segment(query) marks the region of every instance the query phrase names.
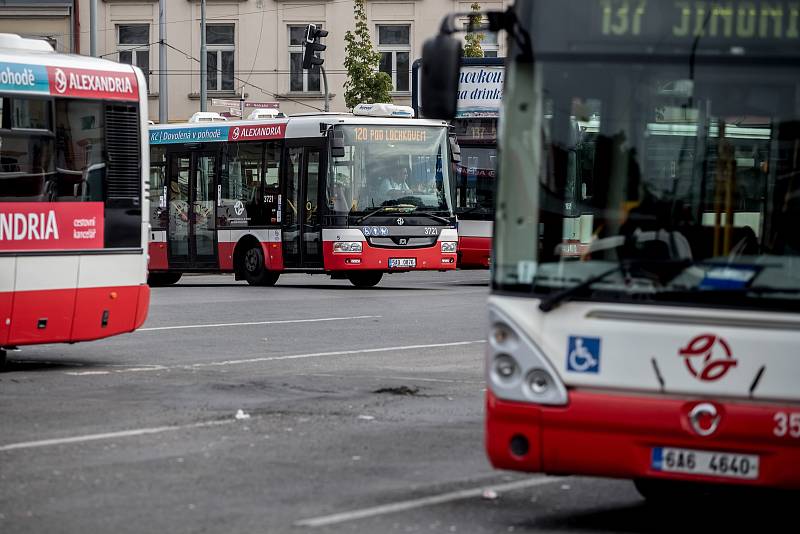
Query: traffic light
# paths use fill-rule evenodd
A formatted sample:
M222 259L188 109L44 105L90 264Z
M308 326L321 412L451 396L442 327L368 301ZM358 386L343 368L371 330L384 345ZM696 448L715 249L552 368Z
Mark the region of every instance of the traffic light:
M315 66L321 66L325 60L317 56L317 52L325 51L326 45L319 43L320 38L328 36L328 31L322 29L313 24L309 24L306 29L306 33L304 46L303 65L303 69L310 69Z

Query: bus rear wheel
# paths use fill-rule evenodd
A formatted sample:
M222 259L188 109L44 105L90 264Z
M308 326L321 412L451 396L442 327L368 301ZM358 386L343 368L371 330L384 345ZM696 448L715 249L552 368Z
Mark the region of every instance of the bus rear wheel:
M152 287L161 287L173 285L181 279L183 273L166 272L162 273L148 273L147 284Z
M347 276L348 280L356 287L363 288L373 287L379 283L382 278L383 273L379 271L363 271L357 272L348 273Z
M249 247L242 257L241 271L249 284L255 286L274 286L281 274L270 271L266 268L263 250L260 245Z

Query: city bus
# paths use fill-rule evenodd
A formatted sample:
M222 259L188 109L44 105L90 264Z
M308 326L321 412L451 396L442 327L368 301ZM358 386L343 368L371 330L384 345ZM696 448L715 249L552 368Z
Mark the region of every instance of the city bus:
M455 164L454 174L455 186L455 206L458 223L459 244L458 249L458 268L489 268L491 252L491 239L494 216L494 194L497 176L497 121L501 104L504 70L504 58L462 58L460 71L456 117L450 122L461 152L460 161ZM422 60L416 60L412 69L412 105L417 113L424 114L419 105L419 71Z
M150 284L159 285L174 284L184 272L231 273L253 285L275 285L281 273L301 272L348 280L357 288L377 285L384 274L424 270L446 271L456 268L457 246L450 161L455 157L446 122L414 119L410 108L383 104L358 105L353 113L304 114L266 121L229 121L223 124L191 124L151 126L151 207Z
M619 0L534 0L492 15L494 25L507 31L509 46L500 139L500 171L494 232L486 366L485 448L494 467L512 470L632 479L645 498L660 498L687 489L707 490L722 486L800 489L800 250L800 8L796 2L654 2ZM426 115L445 119L453 116L459 45L447 32L454 24L444 23L442 33L424 46L422 72ZM564 243L564 225L572 226L576 243ZM429 57L436 70L425 70Z
M146 190L148 151L146 140L147 89L142 72L134 67L88 57L57 54L47 42L0 33L0 355L4 361L7 349L32 344L87 341L133 331L145 321L149 302L149 288L146 284L148 227Z

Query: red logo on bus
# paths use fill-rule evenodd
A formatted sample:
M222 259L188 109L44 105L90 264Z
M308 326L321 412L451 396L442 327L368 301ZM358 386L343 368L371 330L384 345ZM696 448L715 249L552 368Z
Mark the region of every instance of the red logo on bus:
M715 381L721 379L731 368L736 366L738 362L733 356L729 344L722 338L712 334L703 334L694 338L683 348L679 349L679 355L685 358L686 367L693 376L703 381Z

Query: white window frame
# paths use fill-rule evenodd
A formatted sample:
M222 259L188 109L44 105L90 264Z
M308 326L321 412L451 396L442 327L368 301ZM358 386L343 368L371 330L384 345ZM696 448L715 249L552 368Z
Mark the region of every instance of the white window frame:
M411 54L412 50L411 46L413 26L412 22L405 22L401 21L384 22L376 24L375 31L376 39L378 42L377 51L381 53L392 53L391 67L392 93L410 94L411 90L411 71L412 59ZM406 44L380 44L380 26L407 26L409 30L409 42ZM397 52L404 52L409 53L408 90L397 90L397 75L398 71L397 64Z
M221 92L236 92L236 37L237 33L236 24L232 22L220 22L222 23L207 24L206 29L210 26L233 26L233 44L214 45L206 44L207 53L215 53L217 57L216 80L215 88L207 88L208 91ZM233 52L233 87L229 89L222 89L222 81L223 77L221 53L225 51L229 51ZM209 79L211 79L209 71Z
M298 93L298 91L293 91L291 87L292 75L291 67L292 69L291 55L294 53L304 54L304 45L291 45L291 32L292 28L302 28L304 31L308 24L301 24L292 23L287 25L287 34L289 69L289 74L287 91L293 93ZM309 90L309 69L303 69L302 93L318 94L322 94L323 90L323 85L321 71L319 75L320 81L320 85L318 90ZM315 25L319 28L323 28L322 23L310 23ZM324 59L324 52L319 52L318 56Z
M121 64L120 53L130 51L131 53L131 63L129 64L142 68L137 63L137 52L146 51L148 58L148 62L147 69L142 69L146 80L148 81L148 88L151 86L150 81L150 67L152 59L150 55L150 40L151 22L126 22L116 24L116 41L117 59ZM145 43L135 44L120 44L120 28L125 26L147 26L148 30L148 36Z

